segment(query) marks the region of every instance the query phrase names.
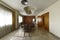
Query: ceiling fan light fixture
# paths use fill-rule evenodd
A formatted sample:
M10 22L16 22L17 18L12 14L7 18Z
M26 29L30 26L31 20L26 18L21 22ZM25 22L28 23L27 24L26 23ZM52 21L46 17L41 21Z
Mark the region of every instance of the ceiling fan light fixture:
M27 5L28 3L28 1L27 0L23 0L20 2L24 5Z
M28 3L29 2L25 2L26 6Z

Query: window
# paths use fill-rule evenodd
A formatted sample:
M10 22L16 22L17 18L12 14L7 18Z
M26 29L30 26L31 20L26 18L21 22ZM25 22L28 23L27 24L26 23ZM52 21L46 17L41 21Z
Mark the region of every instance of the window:
M22 16L19 16L19 23L23 22L22 21Z

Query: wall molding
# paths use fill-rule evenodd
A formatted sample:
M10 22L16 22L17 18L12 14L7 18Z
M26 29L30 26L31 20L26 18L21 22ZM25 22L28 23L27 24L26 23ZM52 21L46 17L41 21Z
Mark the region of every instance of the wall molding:
M1 0L0 1L0 5L1 5L5 7L14 12L16 9L13 8L9 5Z

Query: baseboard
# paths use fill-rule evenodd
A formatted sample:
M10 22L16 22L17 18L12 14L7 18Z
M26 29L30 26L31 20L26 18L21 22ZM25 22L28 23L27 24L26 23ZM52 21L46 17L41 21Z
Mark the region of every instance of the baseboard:
M60 37L57 36L50 32L48 32L57 38L60 39Z

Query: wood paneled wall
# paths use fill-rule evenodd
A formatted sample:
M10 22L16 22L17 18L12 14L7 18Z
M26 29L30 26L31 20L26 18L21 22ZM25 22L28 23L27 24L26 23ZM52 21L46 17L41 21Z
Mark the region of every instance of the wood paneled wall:
M15 17L15 12L13 12L12 15L12 30L15 30L15 23L16 19L15 21L16 15Z
M12 30L14 30L18 29L18 11L14 11L12 14Z
M38 22L38 27L42 27L46 30L49 31L49 12L45 13L42 15L37 17L40 18L43 20L40 22Z
M35 19L35 16L23 16L23 21L24 23L31 24L34 17Z

